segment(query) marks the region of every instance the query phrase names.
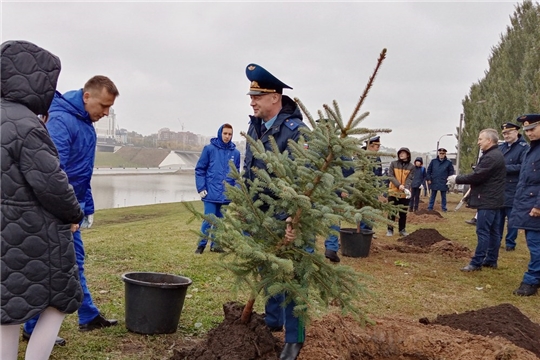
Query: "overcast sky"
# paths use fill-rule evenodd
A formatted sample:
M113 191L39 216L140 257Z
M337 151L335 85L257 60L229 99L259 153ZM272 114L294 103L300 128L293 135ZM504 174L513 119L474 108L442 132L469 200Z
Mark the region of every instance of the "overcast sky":
M292 88L284 94L301 99L313 115L324 105L337 99L343 115L349 116L361 94L383 48L387 48L387 57L362 109L371 113L362 125L369 128L392 128L392 133L380 137L384 146L396 148L406 146L415 151L435 150L437 140L443 135L456 132L462 110L461 102L472 84L484 76L492 48L498 44L510 21L517 2L426 2L268 3L246 2L224 3L193 2L141 3L134 2L98 3L30 3L2 1L2 40L29 40L59 56L63 65L57 90L63 92L81 88L90 77L97 74L108 75L116 84L121 94L114 107L120 127L148 135L164 127L213 136L222 123L231 123L236 131L233 140L239 140L239 132L247 129L251 109L247 93L249 84L244 72L248 63L260 64ZM442 138L440 144L452 151L457 142L453 136Z

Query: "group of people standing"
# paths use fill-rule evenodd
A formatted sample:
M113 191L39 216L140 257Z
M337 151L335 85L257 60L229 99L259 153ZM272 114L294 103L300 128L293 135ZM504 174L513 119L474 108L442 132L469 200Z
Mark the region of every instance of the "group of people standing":
M458 176L452 175L447 179L449 185L470 184L470 194L467 200L469 207L477 209L476 220L477 247L469 264L460 270L467 272L479 271L483 268L498 269L498 258L506 219L508 218L505 250L514 251L518 229L523 229L530 254L530 260L520 286L512 292L520 296L530 296L536 294L540 285L540 175L537 171L540 160L540 114L527 114L517 118L517 122L523 124L523 129L530 141L530 146L519 132L520 125L508 122L501 125L504 142L500 144L498 131L494 129L484 129L479 133L478 140L481 155L472 173Z
M113 82L105 76L94 76L80 89L61 94L56 89L61 67L60 59L45 49L25 41L7 41L1 44L1 240L2 257L0 350L2 360L17 360L20 326L24 323L23 338L29 341L24 359L31 360L48 359L54 345L65 345L65 340L57 336L65 315L78 311L80 332L116 325L117 321L103 316L93 302L84 273L85 254L80 228L92 226L94 209L90 182L94 165L96 135L93 123L107 115L119 93Z

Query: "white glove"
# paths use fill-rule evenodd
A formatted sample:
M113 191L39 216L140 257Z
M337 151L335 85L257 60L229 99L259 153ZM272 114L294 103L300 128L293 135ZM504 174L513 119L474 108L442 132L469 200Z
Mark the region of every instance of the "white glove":
M407 189L405 187L404 191L406 195L406 199L410 199L411 197L411 192Z
M89 228L92 226L94 219L94 215L92 214L89 215L84 217L82 222L80 226L80 228Z
M423 189L424 188L423 185L420 185L419 189Z
M456 179L457 175L452 175L447 178L447 182L446 185L450 187L453 187L456 183Z
M199 192L199 194L201 198L205 198L207 195L207 191L205 190L201 190L203 191Z

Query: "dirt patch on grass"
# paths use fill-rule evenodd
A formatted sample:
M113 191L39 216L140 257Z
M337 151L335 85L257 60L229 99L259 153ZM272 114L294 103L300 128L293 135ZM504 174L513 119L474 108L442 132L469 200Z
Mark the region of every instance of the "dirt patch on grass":
M483 360L537 360L536 355L526 349L539 349L540 325L533 323L516 308L507 304L474 312L480 316L470 316L471 312L455 315L440 316L433 322L423 318L421 322L397 318L386 318L373 319L374 325L363 326L356 320L336 314L331 314L312 322L307 329L306 342L298 359L303 360L319 359L324 360L359 360L363 359L378 360L403 360L408 359L423 360L436 359ZM199 359L262 360L277 359L282 345L283 332L272 335L265 327L263 317L254 313L251 322L246 326L237 323L243 306L226 304L224 308L228 317L215 329L210 331L205 340L190 348L176 348L170 360ZM513 336L509 339L509 334L524 333L520 340Z
M198 343L194 347L175 349L173 357L169 360L181 360L188 359L211 360L219 359L238 360L249 360L253 359L268 360L274 360L278 358L282 344L278 345L279 341L275 338L266 326L262 315L253 313L248 324L243 324L239 321L244 306L235 302L230 302L223 305L225 316L224 321L215 328L209 331L205 341Z
M407 215L407 223L414 224L435 223L447 221L447 219L442 216L438 211L434 210L421 209L415 212L409 212Z
M163 214L155 213L156 214L149 213L147 214L127 214L111 218L102 218L96 219L96 224L100 225L121 224L132 222L140 221L159 217Z
M399 239L397 244L388 244L376 243L375 245L377 253L382 250L391 250L403 253L433 253L448 256L454 258L463 258L471 256L471 250L465 246L450 240L441 235L436 229L419 229L408 235Z
M420 320L422 323L443 325L466 331L473 334L485 336L493 338L498 336L506 339L517 346L528 350L536 354L540 359L540 325L533 322L527 317L517 308L510 304L501 304L496 306L480 309L476 311L467 311L461 314L438 315L436 319L431 322L425 318Z

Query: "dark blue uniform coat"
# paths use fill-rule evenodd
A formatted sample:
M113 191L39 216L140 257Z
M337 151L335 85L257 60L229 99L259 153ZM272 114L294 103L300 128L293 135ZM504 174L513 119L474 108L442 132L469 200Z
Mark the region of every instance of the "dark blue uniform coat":
M519 177L521 166L526 153L530 147L522 135L519 135L518 140L509 146L506 142L499 145L499 148L504 155L506 166L506 177L505 196L504 207L512 207Z
M531 209L536 208L540 209L540 140L531 142L530 149L525 155L523 160L515 195L512 211L508 226L526 230L540 231L540 218L529 216Z
M455 174L454 168L452 162L445 157L442 161L437 157L431 161L428 167L427 172L427 176L426 180L431 182L430 186L429 186L431 190L440 191L448 191L448 187L446 184L448 177Z

